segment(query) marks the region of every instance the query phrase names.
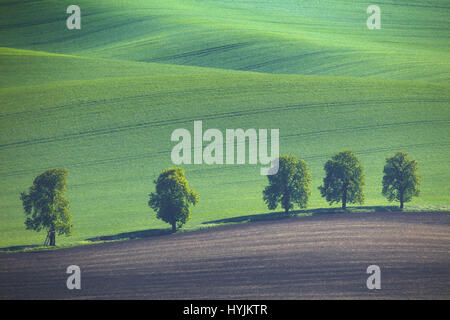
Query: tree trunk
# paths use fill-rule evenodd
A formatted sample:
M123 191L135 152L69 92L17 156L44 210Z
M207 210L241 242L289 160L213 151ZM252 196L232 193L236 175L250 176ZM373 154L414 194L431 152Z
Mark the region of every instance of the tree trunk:
M403 210L404 206L403 194L400 194L400 209Z
M286 191L285 194L282 200L282 206L285 210L285 214L288 215L289 213L290 201L289 196Z
M344 184L343 188L342 203L342 209L345 210L346 210L347 198L347 184Z
M176 231L176 222L172 222L172 232L175 233Z
M55 228L56 227L52 226L49 233L49 245L51 246L55 246Z

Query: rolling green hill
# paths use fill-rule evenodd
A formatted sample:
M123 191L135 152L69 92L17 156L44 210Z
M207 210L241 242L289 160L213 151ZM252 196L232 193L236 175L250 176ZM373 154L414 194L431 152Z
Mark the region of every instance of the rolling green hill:
M57 243L76 243L92 237L169 226L157 220L147 204L149 194L154 188L153 181L161 170L171 165L170 152L175 143L170 141L171 132L179 127L193 131L194 120L203 120L204 129L217 128L224 132L228 128L280 128L280 152L297 155L309 163L313 178L311 208L329 207L316 190L323 178L323 164L337 151L350 148L360 157L366 173L366 206L390 205L380 194L384 158L402 149L418 160L423 179L421 196L409 205L414 209L448 208L450 200L448 160L450 152L448 5L443 1L399 1L383 4L383 26L380 32L365 29L367 3L360 1L314 1L314 5L296 1L173 1L120 1L114 2L78 1L82 11L82 31L68 31L65 27L67 1L0 1L0 179L0 247L42 243L46 235L26 230L19 194L27 189L37 174L50 167L69 168L68 191L75 229L72 238L57 238ZM260 166L240 165L211 166L186 164L185 169L190 185L200 193L200 201L185 229L214 224L215 220L268 212L261 195L267 179L259 174Z
M59 53L94 56L127 60L176 64L273 73L347 76L413 80L449 81L449 23L450 6L446 0L423 1L415 0L386 1L382 2L382 30L368 31L366 24L368 2L363 0L344 1L332 0L305 1L291 0L276 1L194 0L180 0L76 1L82 12L82 30L70 31L65 28L66 8L73 2L56 0L50 1L15 1L7 0L1 5L0 16L1 25L0 32L1 46Z

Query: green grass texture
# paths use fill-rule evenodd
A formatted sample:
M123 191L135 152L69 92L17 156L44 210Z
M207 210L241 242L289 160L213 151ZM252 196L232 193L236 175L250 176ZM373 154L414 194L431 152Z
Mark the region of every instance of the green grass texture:
M64 26L70 1L6 1L0 3L0 248L42 244L46 234L25 230L25 218L19 193L27 190L36 175L49 168L65 167L69 170L67 196L70 201L74 227L72 237L57 237L57 245L86 244L86 239L151 229L167 229L171 227L158 219L147 204L154 180L163 169L173 165L169 154L176 143L169 140L174 129L185 128L192 132L194 120L202 120L205 129L280 129L280 154L293 154L308 162L313 178L309 209L329 208L317 189L324 176L323 164L336 152L350 148L360 157L366 177L365 206L392 206L381 194L382 172L386 157L398 151L408 152L419 164L419 173L422 177L421 195L405 206L410 210L447 210L450 202L449 171L450 140L449 29L448 20L450 5L445 1L387 1L382 3L382 30L367 30L366 1L194 1L188 0L150 1L78 1L82 14L82 30L69 30ZM260 165L183 165L190 185L200 194L200 200L184 230L216 225L216 221L269 213L262 199L262 191L267 184L267 178L259 174Z

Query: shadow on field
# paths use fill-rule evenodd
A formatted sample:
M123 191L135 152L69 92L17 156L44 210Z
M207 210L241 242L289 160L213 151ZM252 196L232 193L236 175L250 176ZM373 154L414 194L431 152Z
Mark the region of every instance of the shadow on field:
M147 230L144 230L129 232L122 233L114 235L103 236L99 236L92 238L86 239L86 240L94 242L103 241L124 240L129 239L137 239L146 238L165 235L170 234L172 233L171 229L151 229Z
M202 224L217 224L250 222L261 221L277 220L284 219L292 217L301 216L311 216L331 214L342 213L360 213L383 212L396 212L400 209L396 206L364 206L362 207L348 207L345 211L341 208L325 208L311 209L293 210L287 215L282 211L249 215L235 217L203 222Z
M39 247L42 245L21 245L19 246L12 246L8 247L0 248L0 252L11 252L20 251L24 251L28 249L37 248L35 247Z

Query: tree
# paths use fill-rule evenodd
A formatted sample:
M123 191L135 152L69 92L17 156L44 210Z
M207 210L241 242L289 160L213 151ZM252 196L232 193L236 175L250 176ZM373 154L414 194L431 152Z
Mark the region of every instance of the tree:
M25 214L28 216L25 223L27 229L34 230L38 232L43 229L47 230L47 236L50 246L55 246L55 234L61 235L70 235L72 230L71 219L69 212L69 201L63 195L66 189L66 178L68 173L67 169L48 169L34 179L33 185L29 189L29 193L22 192L20 197L22 201Z
M156 185L156 192L149 195L150 199L148 205L157 213L157 217L167 223L171 224L173 233L179 228L186 223L190 217L189 205L191 204L195 206L199 200L199 195L195 190L190 189L183 168L173 167L164 170L154 182Z
M383 187L382 190L382 194L390 201L395 200L400 201L400 209L404 209L404 203L410 201L413 196L418 196L420 191L419 188L421 178L417 173L418 165L416 161L408 158L408 154L404 152L397 152L394 156L386 158L386 164L383 170L384 174L382 182Z
M365 178L363 174L363 169L357 156L350 151L346 150L338 153L330 160L326 162L324 168L326 175L323 181L323 186L318 186L322 196L331 204L341 202L342 202L342 209L346 210L347 203L357 203L362 204L364 201L363 187Z
M292 155L284 155L279 158L279 168L277 174L268 176L269 185L263 190L263 198L270 210L275 210L279 203L280 203L286 214L289 214L289 210L296 204L301 208L306 208L310 194L309 186L311 182L311 175L306 162Z

